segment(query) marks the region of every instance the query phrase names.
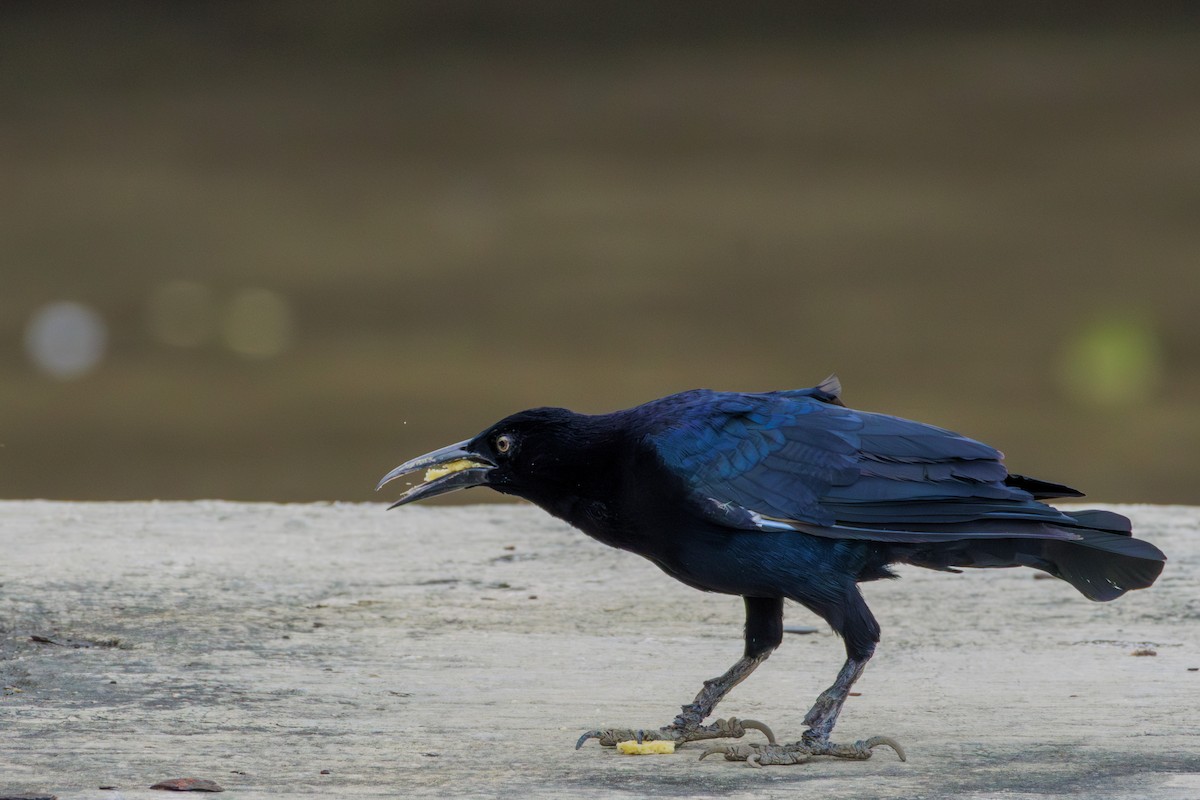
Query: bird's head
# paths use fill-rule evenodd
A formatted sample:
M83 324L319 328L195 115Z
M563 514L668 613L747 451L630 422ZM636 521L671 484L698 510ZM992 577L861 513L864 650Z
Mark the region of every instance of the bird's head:
M569 489L577 480L577 467L583 464L594 427L588 421L597 419L559 408L538 408L514 414L491 426L473 438L444 447L408 461L388 472L378 484L377 489L404 475L425 469L424 480L404 492L392 507L475 486L488 486L503 493L517 495L539 503Z

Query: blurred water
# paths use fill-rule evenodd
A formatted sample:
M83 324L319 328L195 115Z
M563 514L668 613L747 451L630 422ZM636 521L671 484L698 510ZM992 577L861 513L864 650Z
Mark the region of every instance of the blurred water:
M152 337L162 343L176 347L197 347L212 339L216 328L215 302L211 290L203 284L181 280L167 281L155 288L147 301L146 309L147 325Z
M231 351L247 358L267 358L281 355L291 344L294 325L289 304L279 293L270 290L250 288L241 290L231 299L225 312L222 327L222 335L225 343Z
M1194 331L1200 292L1200 82L1196 26L1095 16L1089 29L1006 18L995 26L887 11L892 28L814 7L815 23L757 24L715 9L712 23L672 20L619 3L595 30L549 5L443 13L436 4L327 6L249 4L184 12L158 5L110 10L7 4L2 21L0 251L0 496L78 498L368 499L377 476L406 457L469 435L515 409L548 403L601 412L686 388L768 389L809 385L837 370L851 405L936 422L1001 446L1015 470L1074 485L1104 500L1200 502L1200 341ZM108 342L69 383L49 377L26 356L26 326L41 307L69 297L98 313Z

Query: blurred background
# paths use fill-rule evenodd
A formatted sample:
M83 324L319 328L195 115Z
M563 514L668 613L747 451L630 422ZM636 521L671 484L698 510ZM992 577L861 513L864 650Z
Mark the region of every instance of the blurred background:
M604 412L691 387L760 390L808 386L837 371L849 405L931 421L1002 447L1013 470L1077 486L1101 501L1200 503L1200 20L1194 3L692 3L254 2L232 3L3 3L0 15L0 498L370 500L376 479L401 460L470 435L512 411L541 404ZM459 499L498 500L482 489Z

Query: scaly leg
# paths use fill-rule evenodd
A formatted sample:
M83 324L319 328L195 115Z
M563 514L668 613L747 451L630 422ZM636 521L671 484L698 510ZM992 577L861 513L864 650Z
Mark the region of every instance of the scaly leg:
M706 725L701 724L729 692L752 673L782 641L782 598L765 598L745 597L746 616L745 639L745 654L732 667L719 677L707 680L693 702L684 706L673 722L659 729L639 729L619 728L592 730L583 734L575 745L578 750L589 738L596 738L603 746L614 746L618 741L672 740L678 743L715 738L740 738L748 728L763 731L771 745L775 743L774 734L761 722L731 718Z
M827 741L853 685L863 672L871 654L869 651L865 658L857 659L849 656L840 671L833 685L819 695L813 706L807 713L803 723L809 728L801 737L807 742ZM875 648L872 644L871 651Z
M754 766L804 763L819 755L862 760L870 758L874 747L885 744L895 750L901 761L907 760L901 745L889 737L878 736L851 744L831 743L829 737L853 685L861 675L874 650L879 634L878 625L855 587L846 597L846 602L833 613L822 614L845 640L847 659L832 686L821 693L805 717L804 724L808 727L800 741L791 744L737 745L710 748L700 758L721 752L727 760L743 760ZM819 613L825 609L817 607Z

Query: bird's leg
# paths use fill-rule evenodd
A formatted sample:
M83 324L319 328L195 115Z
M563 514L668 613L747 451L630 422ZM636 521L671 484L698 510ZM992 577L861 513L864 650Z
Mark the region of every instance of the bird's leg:
M715 738L740 738L748 728L763 731L770 743L775 744L774 735L767 726L754 720L720 719L708 725L701 725L724 697L756 669L782 641L782 598L744 597L747 616L745 632L745 653L732 667L720 676L706 681L692 703L682 706L680 714L669 724L658 730L616 728L590 731L582 735L576 745L577 749L590 738L597 738L601 745L614 746L617 742L636 739L637 741L670 739L678 743Z
M692 703L682 706L681 712L668 727L680 730L688 730L696 727L713 712L716 706L732 689L750 675L769 656L770 650L751 657L743 656L728 670L720 676L705 681L702 688Z
M848 657L841 669L833 685L820 694L812 707L805 716L804 723L809 729L801 736L805 742L814 742L827 741L853 685L862 674L869 658L869 653L866 658L859 659Z
M804 763L819 755L860 760L870 759L874 747L885 745L891 747L902 761L906 760L905 752L895 740L885 736L878 736L848 744L830 742L829 736L854 683L861 676L878 640L879 628L856 588L847 597L847 604L840 609L842 613L825 616L846 641L847 658L832 686L822 692L804 718L804 723L808 728L799 741L791 744L737 745L710 748L700 758L721 752L727 760L743 760L754 766L795 764Z

